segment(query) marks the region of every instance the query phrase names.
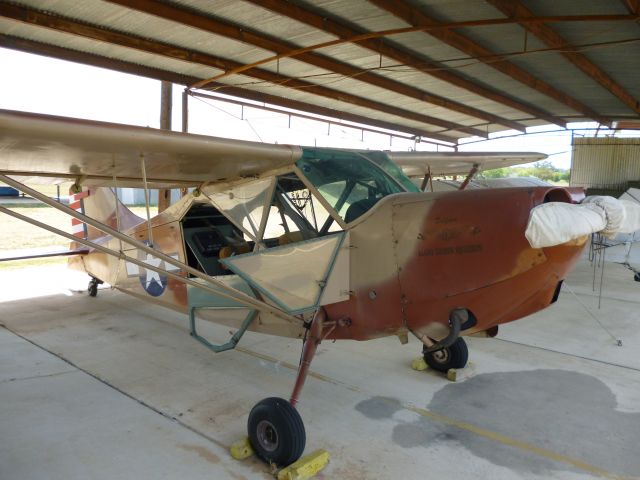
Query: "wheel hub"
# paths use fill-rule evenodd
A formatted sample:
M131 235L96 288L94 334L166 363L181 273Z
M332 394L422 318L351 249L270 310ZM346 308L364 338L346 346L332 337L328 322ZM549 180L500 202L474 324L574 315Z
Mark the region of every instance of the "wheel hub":
M277 431L272 423L266 420L261 420L258 424L256 428L256 433L257 439L263 449L269 452L272 452L276 450L279 444L278 439Z
M432 353L432 356L434 360L440 363L445 363L449 361L449 353L448 349L444 348L446 349L439 350Z

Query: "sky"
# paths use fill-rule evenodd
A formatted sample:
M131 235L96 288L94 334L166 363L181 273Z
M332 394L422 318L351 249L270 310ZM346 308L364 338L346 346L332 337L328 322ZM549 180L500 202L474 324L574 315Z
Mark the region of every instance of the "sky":
M159 128L160 81L41 56L0 48L0 108L34 112ZM189 132L229 138L276 143L405 151L410 149L423 150L435 150L433 145L402 139L333 124L329 127L323 122L297 118L272 112L215 101L190 97L189 102ZM548 154L550 161L560 168L569 169L571 154L571 132L549 125L528 129L532 134L484 140L477 138L459 146L459 151L536 151ZM174 85L172 129L181 130L181 97L184 86ZM503 135L518 133L511 131Z

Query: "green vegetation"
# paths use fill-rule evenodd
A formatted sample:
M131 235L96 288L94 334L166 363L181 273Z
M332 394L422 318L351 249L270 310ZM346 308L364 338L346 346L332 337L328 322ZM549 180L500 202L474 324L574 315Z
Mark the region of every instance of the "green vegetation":
M570 175L570 171L557 168L549 161L536 162L533 166L523 167L510 167L491 170L482 173L485 178L527 177L532 176L548 182L557 183L568 183Z

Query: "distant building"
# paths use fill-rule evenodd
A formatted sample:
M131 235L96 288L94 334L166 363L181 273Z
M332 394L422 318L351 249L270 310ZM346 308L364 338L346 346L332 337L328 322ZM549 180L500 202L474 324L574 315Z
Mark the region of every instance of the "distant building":
M572 166L570 182L571 186L587 187L589 194L607 194L617 197L629 188L634 187L640 187L640 138L593 137L573 138Z

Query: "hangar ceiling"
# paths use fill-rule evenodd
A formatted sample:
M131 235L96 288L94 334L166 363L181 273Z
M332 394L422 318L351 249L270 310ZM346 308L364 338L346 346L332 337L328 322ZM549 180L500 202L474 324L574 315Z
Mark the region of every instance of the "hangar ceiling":
M565 126L568 122L593 121L615 128L617 122L640 121L640 22L638 0L319 0L219 0L215 1L181 0L161 1L151 0L25 0L10 2L0 0L0 46L128 72L215 92L366 125L452 145L467 136L487 137L489 133L546 124Z

